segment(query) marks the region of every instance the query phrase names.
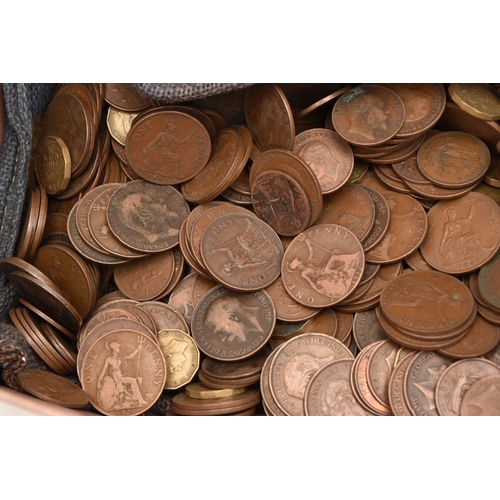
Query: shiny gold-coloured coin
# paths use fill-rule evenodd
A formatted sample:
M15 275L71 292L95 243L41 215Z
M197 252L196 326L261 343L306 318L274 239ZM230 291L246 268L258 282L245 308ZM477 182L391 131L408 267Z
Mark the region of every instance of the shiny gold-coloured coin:
M199 382L188 384L185 388L186 395L190 398L197 399L216 399L226 397L234 396L242 393L246 391L248 387L234 388L220 389L216 389L210 388L205 386Z
M165 389L177 389L186 385L193 379L199 367L200 359L200 353L193 339L187 333L174 329L166 329L158 332L158 338L161 350L165 358L167 367L167 376L165 384Z
M138 116L139 112L126 112L113 107L109 107L107 117L107 125L111 136L123 146L125 146L125 141L134 119Z
M69 150L63 140L58 137L49 136L42 139L37 149L35 160L35 171L37 179L40 185L43 186L48 194L53 195L60 193L65 190L69 182L71 175L71 159Z
M473 116L484 120L493 121L500 120L500 94L492 87L486 84L480 83L457 84L453 83L448 87L448 91L452 99L459 107Z

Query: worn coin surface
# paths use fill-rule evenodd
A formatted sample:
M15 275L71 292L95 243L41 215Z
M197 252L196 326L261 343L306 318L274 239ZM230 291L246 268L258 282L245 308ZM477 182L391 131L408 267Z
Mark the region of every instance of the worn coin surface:
M500 416L500 374L496 374L483 377L473 383L462 399L462 403L460 411L460 415L465 416Z
M93 344L83 359L80 379L83 389L89 397L91 403L97 410L106 415L137 415L143 413L153 405L161 395L165 385L167 374L165 359L159 347L144 334L131 331L121 331L119 336L114 331L104 335Z
M65 190L71 177L71 159L69 150L63 140L58 137L46 136L40 143L37 149L35 159L35 171L39 184L45 188L46 192L50 195L55 195Z
M177 190L171 186L153 184L144 180L136 180L125 184L114 193L109 202L108 215L108 224L111 230L120 241L134 250L145 252L158 252L172 248L179 243L179 230L183 221L188 215L190 211L188 204Z
M448 86L448 91L452 99L460 108L479 119L493 121L500 120L500 95L492 86L482 83L453 83Z
M413 359L417 355L414 351L406 355L394 369L389 380L388 393L390 406L394 415L397 416L411 416L413 415L410 410L404 396L404 377L407 369Z
M281 410L288 415L304 415L304 396L311 377L322 367L334 361L341 359L353 359L350 350L337 340L323 334L307 333L293 338L281 346L270 366L270 386L273 396Z
M201 351L214 359L225 361L238 360L248 358L263 348L271 336L276 320L274 306L270 297L264 290L248 293L243 293L232 291L220 285L210 291L200 300L193 313L191 324L192 335Z
M356 287L360 281L364 270L364 253L360 242L352 232L341 226L334 224L321 224L312 227L296 236L285 252L283 259L281 272L284 286L287 291L297 302L310 307L324 307L331 306L345 299Z

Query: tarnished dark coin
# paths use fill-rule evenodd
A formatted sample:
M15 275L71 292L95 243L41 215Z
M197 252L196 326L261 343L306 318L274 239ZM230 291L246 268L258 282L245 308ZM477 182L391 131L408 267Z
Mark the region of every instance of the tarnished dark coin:
M280 148L292 150L294 142L295 132L295 126L292 111L287 99L281 88L273 84L257 84L246 89L244 101L245 116L247 125L259 150L263 152L271 149Z
M446 273L453 274L463 274L477 270L493 258L500 247L500 208L492 199L481 193L471 192L465 196L452 200L438 202L427 214L429 225L426 237L420 248L423 257L432 267Z
M252 291L264 288L270 284L279 276L283 250L281 242L278 236L270 226L258 218L241 214L228 214L217 219L208 226L203 235L201 246L203 262L213 277L218 281L231 289L243 291Z
M304 415L304 398L310 378L322 367L334 361L341 359L353 359L351 352L339 341L323 334L308 333L293 338L280 347L273 360L270 367L270 388L274 398L280 409L288 415Z
M444 132L428 138L417 153L417 163L422 175L434 184L447 188L460 188L472 185L479 181L486 173L490 164L491 155L485 143L473 135L462 132Z
M435 397L437 409L440 415L445 416L460 416L461 412L461 407L464 396L474 383L485 376L500 374L500 367L493 362L482 359L471 359L458 361L449 366L441 376L438 381L435 390Z
M64 407L76 409L84 408L89 402L87 394L79 387L75 384L64 378L46 371L31 369L24 369L17 374L17 383L28 393L42 400Z
M128 111L140 111L151 106L152 102L150 98L142 94L130 83L106 83L104 86L104 99L111 105L121 110Z
M177 389L186 385L193 379L197 372L200 364L200 353L196 344L192 338L186 333L175 329L165 329L158 332L158 341L162 352L166 360L167 372L167 376L165 384L165 389L170 390Z
M190 210L188 205L179 192L171 186L156 185L143 180L136 180L126 184L116 191L109 202L108 215L108 224L111 230L120 241L134 250L145 252L157 252L169 249L177 245L179 240L179 230L183 221L188 215Z
M279 234L285 236L294 236L307 228L311 217L311 211L309 201L306 193L302 186L291 176L283 172L269 170L261 173L253 180L251 195L253 206L257 215L268 224Z
M250 293L241 293L232 291L222 286L218 286L206 294L198 304L193 313L191 328L192 335L201 351L212 358L223 361L238 360L248 358L264 347L270 337L276 321L274 306L268 294L262 290Z
M371 232L375 222L375 204L371 194L363 187L352 183L348 183L335 192L324 197L323 210L315 224L336 224L347 228L362 242L367 239Z
M389 264L403 259L417 249L422 244L427 233L427 216L425 210L419 202L410 196L400 193L386 192L383 194L390 208L390 222L386 233L380 242L366 254L366 261L372 263Z
M490 262L481 267L477 276L477 287L485 305L500 313L500 283L499 279L500 261L500 256L497 254Z
M473 383L462 399L461 411L460 416L500 416L500 374L496 374L483 377Z
M71 175L71 159L69 150L63 140L58 137L46 136L40 143L37 149L35 160L35 170L38 181L45 189L49 195L55 195L65 190L69 182Z
M303 159L316 175L320 184L322 193L325 194L333 192L339 189L347 183L353 171L354 165L354 156L350 145L336 133L326 129L316 129L318 128L304 131L296 136L293 150L299 157Z
M332 114L333 125L337 133L351 144L362 146L373 146L381 144L395 136L403 126L405 118L405 108L402 100L395 92L379 85L363 85L354 88L340 97L333 107Z
M320 224L312 227L296 236L284 254L281 272L283 283L287 291L297 302L310 307L322 307L331 306L345 299L355 288L361 279L364 268L364 254L360 242L352 232L341 226L334 224Z
M370 416L374 414L367 412L354 396L350 382L350 373L354 360L350 359L346 360L342 359L333 362L319 369L312 377L307 387L304 399L305 415L314 416Z
M413 415L420 416L437 416L438 412L436 407L435 390L439 378L452 363L451 359L441 355L434 351L424 351L414 357L406 372L405 379L405 397L409 408Z
M83 359L81 381L83 390L88 394L91 403L97 410L106 415L137 415L143 413L153 405L159 398L164 388L167 375L165 359L157 344L148 339L146 335L132 331L122 331L119 336L114 331L103 336L93 344Z
M150 113L135 120L127 136L125 145L128 164L140 177L155 184L168 185L179 184L195 177L206 165L210 156L211 148L210 136L204 126L195 118L187 114L174 111L163 110Z

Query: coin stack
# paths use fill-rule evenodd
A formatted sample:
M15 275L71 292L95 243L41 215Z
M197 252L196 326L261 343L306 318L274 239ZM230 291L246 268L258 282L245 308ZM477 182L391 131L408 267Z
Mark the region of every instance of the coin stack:
M148 411L164 391L172 396L174 415L266 414L291 415L491 414L499 410L487 398L497 390L500 334L500 291L495 283L500 237L499 119L500 96L493 86L456 84L254 85L239 93L175 106L150 100L128 84L60 84L47 111L34 122L32 168L16 256L1 261L0 268L20 295L22 307L11 310L11 320L50 369L62 375L76 372L92 406L105 415L136 415Z

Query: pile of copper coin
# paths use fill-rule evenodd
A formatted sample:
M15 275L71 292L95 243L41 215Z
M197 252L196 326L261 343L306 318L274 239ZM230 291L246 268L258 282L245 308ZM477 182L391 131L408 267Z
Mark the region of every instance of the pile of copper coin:
M16 254L0 262L0 269L19 295L19 306L10 311L11 321L49 369L61 376L76 375L94 410L106 415L138 415L147 412L166 392L172 399L172 415L500 415L500 157L500 96L497 84L257 84L238 91L175 105L151 101L129 84L72 84L58 85L48 109L34 120L30 177Z

